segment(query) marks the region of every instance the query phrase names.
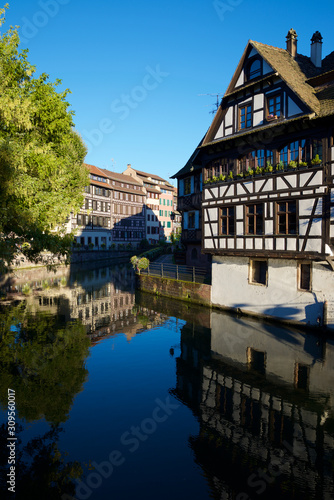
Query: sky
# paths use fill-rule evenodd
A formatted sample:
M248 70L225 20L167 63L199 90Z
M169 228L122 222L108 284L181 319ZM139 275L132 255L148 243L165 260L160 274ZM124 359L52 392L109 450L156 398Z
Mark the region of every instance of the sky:
M29 50L28 61L36 67L36 74L48 73L50 81L63 80L59 90L70 89L68 100L74 113L75 128L87 145L88 151L85 162L120 173L130 164L136 169L158 175L167 180L183 167L206 132L213 118L217 96L220 101L226 90L249 39L286 49L286 35L290 28L296 29L298 37L298 52L310 56L310 38L317 29L323 36L323 57L334 50L334 35L333 24L334 0L311 1L303 0L272 2L261 0L174 0L165 1L103 0L10 0L3 32L12 26L20 26L21 48Z

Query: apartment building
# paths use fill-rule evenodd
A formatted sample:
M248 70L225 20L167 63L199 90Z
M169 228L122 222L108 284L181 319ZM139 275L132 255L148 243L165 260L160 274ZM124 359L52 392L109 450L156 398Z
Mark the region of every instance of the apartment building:
M134 169L129 163L123 174L138 180L141 184L146 194L146 238L151 243L155 243L161 240L170 241L172 233L174 229L173 217L174 207L175 189L170 183L159 176Z

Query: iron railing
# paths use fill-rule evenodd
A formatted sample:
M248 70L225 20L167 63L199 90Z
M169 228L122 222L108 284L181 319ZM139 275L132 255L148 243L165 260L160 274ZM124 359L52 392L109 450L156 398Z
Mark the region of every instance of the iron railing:
M149 264L148 268L144 270L141 270L141 274L149 275L153 276L164 277L178 280L203 284L211 284L211 272L204 268L195 267L182 265L177 265L161 263L153 263L155 262Z

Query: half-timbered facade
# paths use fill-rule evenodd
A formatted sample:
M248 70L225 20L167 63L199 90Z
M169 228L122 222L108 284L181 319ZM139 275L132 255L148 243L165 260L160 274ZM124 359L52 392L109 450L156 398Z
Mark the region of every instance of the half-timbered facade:
M202 221L202 252L212 255L212 302L216 305L312 325L323 324L334 327L334 275L333 271L334 225L334 150L333 146L334 126L334 52L322 59L322 37L318 31L312 36L310 57L297 54L297 34L291 29L287 36L287 47L283 49L249 41L207 134L197 149L196 160L201 162L203 170Z

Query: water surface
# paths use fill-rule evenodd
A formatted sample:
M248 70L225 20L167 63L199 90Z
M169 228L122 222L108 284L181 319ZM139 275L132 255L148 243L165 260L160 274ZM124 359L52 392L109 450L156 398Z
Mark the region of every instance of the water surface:
M135 293L134 275L125 265L95 269L61 270L55 275L46 275L41 272L23 272L3 287L8 291L28 293L23 303L1 311L0 391L1 411L1 486L5 493L8 487L4 478L8 472L7 388L15 391L16 415L15 472L16 498L117 500L142 499L231 499L244 500L249 498L328 499L333 497L333 467L334 421L333 416L334 344L332 339L284 328L148 295Z

